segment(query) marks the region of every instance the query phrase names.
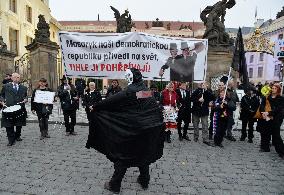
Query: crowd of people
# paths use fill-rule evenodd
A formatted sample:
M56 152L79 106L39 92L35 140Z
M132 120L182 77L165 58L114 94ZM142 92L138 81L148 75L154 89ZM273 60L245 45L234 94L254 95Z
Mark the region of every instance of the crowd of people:
M190 90L186 82L176 83L170 82L160 93L156 85L152 84L149 91L143 82L141 73L136 69L130 69L126 76L129 85L123 90L119 85L118 80L113 80L111 86L107 89L105 98L102 98L101 92L97 90L95 82L90 82L86 85L82 80L73 85L70 78L63 77L57 91L64 117L66 136L75 135L76 113L79 107L79 99L82 98L82 105L85 109L89 125L89 135L86 148L94 148L107 156L114 164L115 171L111 180L105 184L105 188L115 192L119 192L122 179L128 167L133 166L139 167L140 173L138 181L143 188L147 188L149 181L149 164L160 158L162 154L163 142L172 143L171 134L177 130L178 136L178 141L199 141L199 125L201 122L202 136L202 142L209 146L223 147L223 137L231 141L237 141L232 132L234 122L234 113L240 104L240 119L242 123L240 142L248 139L248 143L253 143L254 133L254 124L257 123L256 129L261 135L260 152L269 152L272 144L281 158L284 159L284 145L280 133L280 129L284 116L284 98L281 93L281 87L279 83L274 83L255 86L251 84L244 88L245 95L239 100L233 81L220 80L217 90L212 91L209 87L207 82L199 82L196 89ZM17 141L21 141L21 128L26 125L27 112L24 104L28 101L27 88L20 83L20 76L17 72L6 77L0 96L0 104L3 109L1 126L6 128L8 140L7 146L13 146ZM53 108L52 104L39 103L35 101L36 90L50 91L46 78L42 78L38 81L38 85L33 91L31 99L31 111L37 115L39 124L40 140L50 138L48 131L48 121ZM193 137L189 138L188 129L191 121L193 125ZM149 147L145 147L146 141Z

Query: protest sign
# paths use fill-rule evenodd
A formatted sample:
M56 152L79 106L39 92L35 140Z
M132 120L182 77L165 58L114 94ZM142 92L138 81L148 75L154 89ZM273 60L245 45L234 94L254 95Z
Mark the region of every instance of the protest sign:
M163 80L173 80L200 81L204 79L206 73L207 63L207 51L208 45L206 39L192 39L168 37L135 32L123 33L89 33L67 32L59 32L60 42L65 71L67 76L76 77L82 76L91 77L101 77L109 79L123 79L125 70L132 67L140 70L145 80L152 80L159 76L160 69L164 69ZM174 44L176 48L171 48Z

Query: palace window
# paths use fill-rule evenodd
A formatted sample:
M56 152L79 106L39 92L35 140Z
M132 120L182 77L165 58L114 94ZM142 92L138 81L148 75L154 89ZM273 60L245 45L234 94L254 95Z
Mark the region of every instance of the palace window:
M17 9L16 11L17 7L17 3L16 0L9 0L9 8L12 12L16 13Z
M264 53L260 53L260 55L259 60L262 61L264 60Z
M9 31L9 37L10 51L16 53L14 54L18 54L18 31L14 29L10 28Z
M26 18L28 22L32 23L32 8L30 6L26 5Z
M281 64L276 64L278 65L275 65L274 71L274 75L275 77L279 77L280 73Z
M251 55L250 58L250 63L253 63L254 59L254 55Z
M248 74L249 78L253 78L253 68L249 68Z
M279 40L282 40L283 38L283 34L279 34L278 37Z
M263 75L263 67L258 67L258 78L261 78Z

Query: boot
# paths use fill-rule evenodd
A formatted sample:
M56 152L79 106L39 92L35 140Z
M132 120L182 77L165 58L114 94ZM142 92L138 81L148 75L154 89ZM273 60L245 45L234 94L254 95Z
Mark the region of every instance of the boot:
M167 133L167 142L170 143L171 143L171 132L169 130Z
M115 194L119 194L120 190L121 189L115 189L111 186L110 182L106 182L104 185L104 188L110 191Z
M43 140L45 136L44 137L44 132L42 130L41 133L40 140Z

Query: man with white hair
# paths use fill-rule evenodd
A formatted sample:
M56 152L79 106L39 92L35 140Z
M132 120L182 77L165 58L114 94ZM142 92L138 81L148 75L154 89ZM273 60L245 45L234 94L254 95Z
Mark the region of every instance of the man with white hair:
M5 108L3 109L8 108L13 106L18 109L13 111L16 111L14 112L3 112L1 122L1 126L6 128L7 135L8 139L8 143L9 142L7 146L11 146L15 144L15 141L22 141L21 135L21 131L22 127L26 125L26 119L27 113L25 108L25 104L28 100L27 99L27 87L24 86L20 84L20 75L17 73L13 73L11 78L12 82L5 84L2 89L0 97L0 104ZM14 126L16 126L16 131L15 133ZM18 107L14 106L18 105Z
M87 116L87 117L90 122L90 113L91 111L89 107L102 100L102 98L101 94L96 88L96 84L94 82L90 82L88 85L88 89L85 92L83 96L83 103L82 103L85 108L85 109Z
M197 142L199 138L199 123L201 120L202 128L202 133L203 143L209 145L211 145L209 141L208 129L208 125L209 107L212 106L214 99L215 99L211 89L208 89L208 85L205 81L203 82L198 84L198 88L192 93L191 100L193 102L192 111L192 118L194 130L194 141Z

